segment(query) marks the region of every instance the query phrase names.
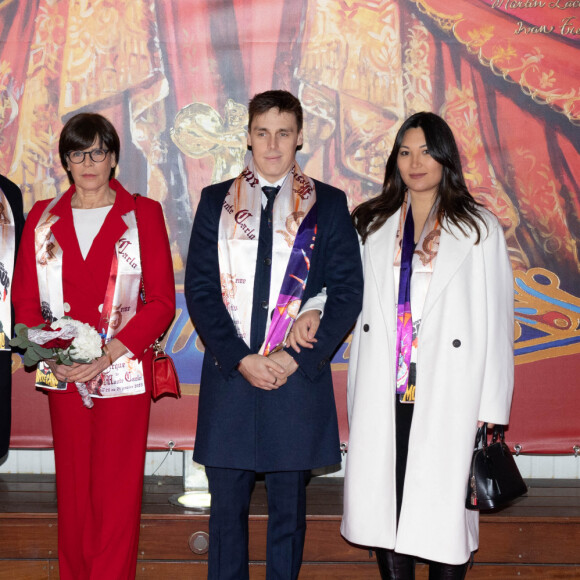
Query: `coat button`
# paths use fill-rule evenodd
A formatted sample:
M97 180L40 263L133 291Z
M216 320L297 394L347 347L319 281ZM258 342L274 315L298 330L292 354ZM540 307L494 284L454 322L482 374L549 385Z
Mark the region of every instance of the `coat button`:
M269 305L268 301L262 301L261 303L261 307L264 309L268 309L268 305Z
M368 332L370 328L368 324L364 324L363 326L363 330L364 332Z
M105 305L101 304L98 306L98 310L101 314L102 313L103 307Z
M318 365L318 370L322 370L326 364L327 362L327 360L325 359L321 361L320 362Z
M265 257L264 263L266 266L270 266L272 262L271 258L267 257L266 259Z
M65 313L66 313L70 312L71 308L70 304L66 302L63 305L63 309Z
M454 339L452 343L452 344L455 348L459 348L461 345L461 341L458 339Z

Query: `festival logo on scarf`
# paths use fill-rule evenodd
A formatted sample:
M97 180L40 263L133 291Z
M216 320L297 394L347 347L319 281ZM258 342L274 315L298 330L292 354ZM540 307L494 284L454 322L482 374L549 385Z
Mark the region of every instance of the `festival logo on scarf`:
M41 313L42 317L45 322L50 323L51 323L58 319L53 315L53 314L49 304L45 301L41 301Z
M440 240L441 232L440 228L430 232L425 238L421 247L415 250L415 252L420 259L423 266L427 266L436 256L438 251Z
M10 284L10 277L3 263L0 261L0 284L2 288L0 299L1 301L5 301L8 295L8 291Z
M277 233L281 234L290 248L293 246L297 233L306 213L302 211L296 211L289 214L286 220L285 227L286 231L282 230L276 230L276 234Z
M37 367L35 379L35 383L37 387L44 387L52 389L66 390L66 383L60 383L52 372L49 366L45 362L40 362Z
M224 303L228 309L232 308L233 310L237 310L237 308L233 302L234 302L237 290L237 284L245 284L245 279L241 278L239 279L234 275L227 273L221 273L220 275L222 296Z
M6 209L3 203L0 202L0 225L8 225L11 223L9 219L6 214Z
M129 306L125 306L125 307L121 304L117 305L113 305L111 313L109 317L109 325L112 329L116 331L122 326L123 322L123 313L130 312L131 308Z

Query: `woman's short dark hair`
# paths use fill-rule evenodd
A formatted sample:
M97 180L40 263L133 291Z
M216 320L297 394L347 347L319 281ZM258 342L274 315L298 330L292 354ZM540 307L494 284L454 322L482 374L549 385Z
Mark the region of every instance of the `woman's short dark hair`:
M116 162L118 165L120 153L120 142L119 137L114 127L110 121L103 116L97 113L80 113L70 118L64 126L61 132L59 140L59 153L62 164L72 184L72 177L67 168L67 161L66 154L72 151L83 150L89 148L94 142L96 138L99 142L99 146L114 154ZM111 168L110 179L114 177L115 168Z
M396 136L394 145L387 161L383 186L380 194L355 208L353 218L355 225L364 242L367 236L380 228L390 216L394 214L403 204L407 187L401 177L397 163L400 148L406 131L413 128L421 128L425 135L426 144L430 155L442 166L442 177L437 192L440 223L445 218L465 233L465 228L474 230L477 234L477 243L480 237L480 228L476 218L481 218L480 206L469 193L463 175L459 151L451 127L439 116L430 112L420 112L411 116L403 122Z
M286 90L271 90L262 93L256 94L249 103L249 117L248 130L251 130L252 123L255 116L266 113L273 108L277 108L280 113L289 113L294 114L299 132L303 129L303 110L300 102L296 97Z

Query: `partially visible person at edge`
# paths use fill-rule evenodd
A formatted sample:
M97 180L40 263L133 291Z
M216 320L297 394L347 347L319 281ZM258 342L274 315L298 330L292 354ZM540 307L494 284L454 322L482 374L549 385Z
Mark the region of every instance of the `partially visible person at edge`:
M477 426L509 423L514 371L513 348L514 326L513 276L503 233L496 218L472 198L464 181L458 149L451 130L441 117L424 111L408 118L400 128L386 166L384 183L380 195L357 206L352 215L361 240L365 278L363 306L352 340L348 376L349 448L345 475L343 536L353 543L374 547L382 579L412 580L417 557L429 563L429 579L464 579L470 555L478 548L478 512L465 509L469 469ZM312 346L319 317L313 309L295 324L288 342L295 349Z
M206 347L202 371L194 460L206 466L211 496L209 559L209 580L243 580L248 578L248 512L256 473L264 473L268 498L267 579L297 579L301 565L306 526L305 492L312 468L340 463L338 428L330 366L331 356L359 314L362 298L362 269L355 230L352 226L344 193L303 174L294 157L302 143L302 109L299 100L287 91L274 90L255 95L249 105L248 145L252 155L248 165L238 178L204 188L193 226L186 271L185 294L190 315ZM320 292L324 284L327 289L326 313L319 328L317 347L299 354L284 349L284 340L302 301Z
M4 176L0 175L0 463L8 452L11 428L11 407L12 355L9 342L12 335L13 323L13 312L11 299L12 293L12 280L16 255L24 223L22 195L18 186Z
M37 385L49 387L48 392L55 455L58 509L58 555L61 580L98 579L130 579L135 577L147 432L151 397L151 344L167 329L175 313L174 279L171 255L161 204L144 197L134 198L113 176L120 159L120 141L114 126L100 114L84 113L73 116L63 127L59 142L60 159L72 186L57 198L36 202L28 216L17 261L14 288L16 321L31 326L56 320L65 315L93 326L105 335L104 354L89 364L57 365L52 361L38 366ZM91 385L93 408L84 407L74 382ZM146 305L140 297L141 282L146 290Z

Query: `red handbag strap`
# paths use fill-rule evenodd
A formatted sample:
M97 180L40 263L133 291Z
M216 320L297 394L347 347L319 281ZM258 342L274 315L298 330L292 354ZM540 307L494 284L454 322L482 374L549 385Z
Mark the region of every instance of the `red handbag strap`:
M165 355L164 349L161 345L161 341L165 335L165 331L161 336L157 338L151 346L154 350L155 356ZM138 193L134 193L133 196L135 203L135 217L137 228L137 232L139 237L139 226L138 215L137 206L138 208L137 199L142 196ZM147 305L145 286L144 278L143 273L143 267L141 267L141 292L143 303ZM141 259L141 255L140 242L139 244L139 249L140 257ZM140 260L141 265L144 263Z
M140 239L139 232L139 226L137 206L137 200L141 195L138 193L134 193L133 196L135 203L135 217L137 228L137 232L139 240L139 248L141 266L143 263L141 257ZM147 303L146 299L146 295L144 279L143 274L143 267L141 267L141 291L143 303L145 304Z

